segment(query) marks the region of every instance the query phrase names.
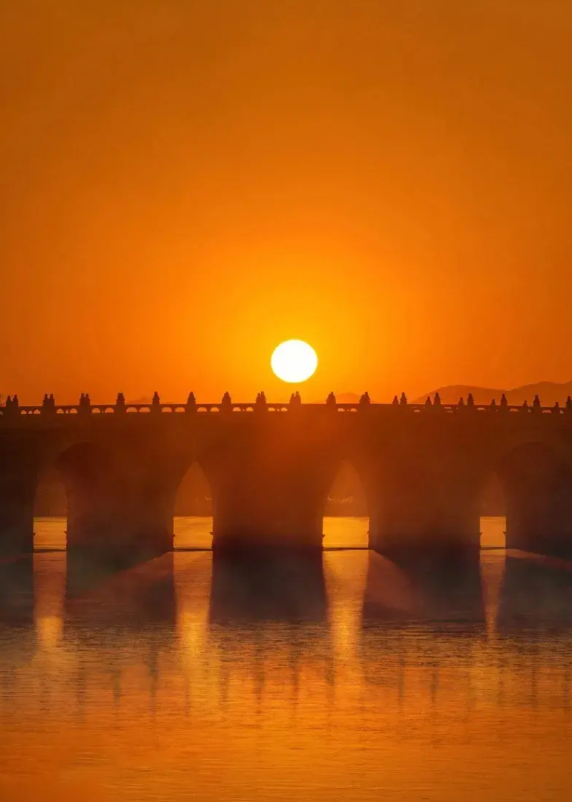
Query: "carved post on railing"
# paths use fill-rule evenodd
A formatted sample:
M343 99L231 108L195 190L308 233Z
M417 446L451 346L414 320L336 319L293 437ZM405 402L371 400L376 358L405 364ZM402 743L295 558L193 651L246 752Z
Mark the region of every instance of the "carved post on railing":
M115 407L115 413L126 413L126 404L124 394L120 392L117 397Z
M465 403L463 397L461 397L457 405L457 408L461 410L464 410L465 406Z
M494 412L496 412L497 407L496 400L497 399L493 398L489 406L489 411Z
M326 400L326 406L331 407L336 407L337 405L335 394L331 391Z
M195 396L193 392L190 392L185 406L185 412L192 413L196 412L197 405Z
M89 395L82 393L80 397L79 402L78 408L79 410L79 414L90 414L92 410L91 409L91 404Z
M262 391L257 394L255 403L254 408L256 412L267 412L267 400L264 392Z
M505 393L502 393L500 403L500 407L501 411L507 411L508 409L508 404L507 399Z
M432 408L432 404L431 400L429 396L427 396L426 400L424 405L426 410L430 410Z
M44 397L42 405L42 414L53 414L55 411L55 400L53 394L47 395L47 393Z
M368 392L367 391L360 396L359 404L360 410L368 409L371 404L371 400Z
M292 394L290 399L289 406L289 410L295 410L301 407L302 402L300 394L297 390L296 392Z
M232 402L231 397L228 391L224 393L220 407L220 412L232 412Z
M159 395L156 390L153 395L151 406L151 412L156 413L161 413L161 404Z
M393 400L392 403L393 406L399 406L399 400L397 395L395 395Z
M406 396L404 392L403 391L400 398L400 402L399 402L401 406L406 406L408 403L407 397Z
M532 410L534 412L540 412L541 410L541 404L538 393L536 394L533 401Z
M529 412L529 409L528 402L525 400L522 405L521 410L522 412L527 413Z
M16 416L20 414L18 395L13 396L15 397L8 396L5 403L5 415L9 417Z

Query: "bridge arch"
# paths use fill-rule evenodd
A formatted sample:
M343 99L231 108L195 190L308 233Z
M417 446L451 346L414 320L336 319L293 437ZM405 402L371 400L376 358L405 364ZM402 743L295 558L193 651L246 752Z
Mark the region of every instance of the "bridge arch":
M210 549L212 545L213 511L213 492L211 483L204 468L198 459L192 458L180 472L173 503L173 523L174 549L198 549L203 548Z
M366 485L359 469L359 463L344 455L332 466L328 476L328 485L321 506L324 539L323 548L346 547L366 548L368 544L370 507Z

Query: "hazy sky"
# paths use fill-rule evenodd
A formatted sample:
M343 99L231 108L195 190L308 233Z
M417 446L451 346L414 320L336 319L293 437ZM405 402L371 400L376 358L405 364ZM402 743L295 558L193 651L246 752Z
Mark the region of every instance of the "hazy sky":
M264 388L274 397L289 391L269 374L270 351L282 338L301 337L316 346L322 366L304 393L315 396L351 390L386 397L403 389L414 395L447 382L510 386L540 379L572 379L572 5L569 0L98 0L3 0L0 4L0 325L0 392L18 392L22 401L36 401L48 390L63 402L89 390L94 399L110 400L121 389L130 399L159 390L163 400L182 400L191 388L204 399L218 399L227 388L238 401Z

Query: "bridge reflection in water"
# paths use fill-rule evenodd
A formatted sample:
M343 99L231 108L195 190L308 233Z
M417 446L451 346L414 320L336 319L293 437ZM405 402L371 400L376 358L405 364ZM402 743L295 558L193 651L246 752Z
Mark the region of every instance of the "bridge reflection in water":
M21 561L11 575L18 591L0 596L0 733L2 741L1 799L32 799L41 794L70 801L89 788L87 799L150 800L229 799L289 800L302 789L308 800L338 799L341 789L351 789L351 800L373 802L382 786L395 799L416 800L421 786L429 799L490 798L561 801L569 788L569 763L564 745L571 736L572 564L521 552L483 552L480 565L451 568L398 564L372 551L331 551L310 564L308 560L277 563L230 562L209 552L175 552L113 575L97 577L82 589L65 553L37 554ZM1 577L6 581L15 563L9 563ZM442 785L446 776L453 792Z

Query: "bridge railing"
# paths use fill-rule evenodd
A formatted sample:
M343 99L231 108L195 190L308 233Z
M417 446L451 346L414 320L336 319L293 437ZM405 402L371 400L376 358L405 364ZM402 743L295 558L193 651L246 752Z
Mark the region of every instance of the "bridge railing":
M15 416L65 416L86 415L193 414L217 414L240 413L248 414L261 412L276 413L291 413L302 409L320 411L326 414L331 412L364 414L383 410L396 415L411 414L420 415L433 414L488 415L521 414L572 415L572 399L568 399L565 406L542 406L537 396L532 404L512 405L505 403L478 404L461 400L456 404L444 404L436 397L434 401L428 400L422 404L410 404L405 401L382 404L362 400L357 403L338 403L330 397L325 404L315 403L305 404L300 401L299 396L288 403L273 403L259 397L255 402L234 403L228 397L220 403L198 403L191 394L186 403L161 403L157 395L151 403L127 403L120 394L115 404L92 404L87 396L82 396L78 405L57 405L52 396L45 398L43 404L38 406L20 405L17 398L8 398L5 405L0 407L0 418L11 418Z

